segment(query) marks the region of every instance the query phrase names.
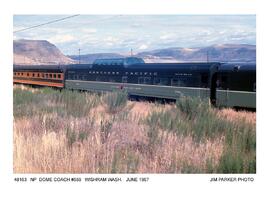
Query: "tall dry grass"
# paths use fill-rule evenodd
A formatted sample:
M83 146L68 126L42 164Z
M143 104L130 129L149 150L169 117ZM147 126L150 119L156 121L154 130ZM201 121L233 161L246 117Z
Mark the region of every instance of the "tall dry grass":
M201 173L254 172L254 161L256 156L254 151L255 123L241 122L242 126L235 125L245 116L236 117L231 120L225 120L219 121L221 115L226 113L210 109L208 115L199 114L203 117L208 117L220 123L215 129L214 134L208 133L209 126L215 126L210 122L202 122L198 114L196 119L179 109L174 105L165 105L143 102L124 102L125 98L121 95L119 109L116 103L107 99L115 99L117 95L99 95L86 93L65 91L58 91L50 89L34 89L17 86L14 89L14 164L14 173ZM229 132L219 127L225 124L227 128L231 128ZM239 143L238 138L246 143ZM247 141L247 135L252 135ZM114 106L109 109L110 104Z

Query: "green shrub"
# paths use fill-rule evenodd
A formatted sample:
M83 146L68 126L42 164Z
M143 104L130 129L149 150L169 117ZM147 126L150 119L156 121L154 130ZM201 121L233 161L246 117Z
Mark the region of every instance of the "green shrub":
M256 132L255 127L249 124L244 121L238 121L230 125L232 126L227 126L228 128L224 131L225 137L225 141L226 145L222 156L220 160L218 168L218 172L223 173L256 173Z
M180 97L176 102L176 106L179 110L185 114L188 119L193 119L199 115L201 114L205 114L205 112L208 112L210 108L208 102L205 100L201 100L200 98L194 97Z
M98 104L98 97L94 96L90 96L90 95L91 94L82 92L65 90L61 92L59 100L63 103L67 115L70 115L74 117L84 117L88 115L90 110Z
M124 91L114 91L116 92L107 93L103 98L103 102L108 113L114 114L122 110L126 107L128 99L128 96L126 92Z

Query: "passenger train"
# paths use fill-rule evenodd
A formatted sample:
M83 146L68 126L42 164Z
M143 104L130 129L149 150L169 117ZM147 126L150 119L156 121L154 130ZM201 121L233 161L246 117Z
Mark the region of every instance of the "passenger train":
M93 64L52 65L14 65L14 83L72 89L75 90L83 90L101 92L120 90L124 90L131 96L171 99L175 100L184 96L199 97L203 99L208 98L211 103L218 107L233 107L256 108L256 63L224 63L216 62L194 63L144 63L143 59L135 57L126 57L128 58L106 59L96 59Z

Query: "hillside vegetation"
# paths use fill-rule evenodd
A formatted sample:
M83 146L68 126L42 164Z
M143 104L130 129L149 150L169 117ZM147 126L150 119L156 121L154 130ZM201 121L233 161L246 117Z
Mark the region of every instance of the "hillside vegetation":
M209 107L208 102L189 98L184 98L173 104L163 104L127 101L126 92L114 92L102 95L91 93L64 90L60 91L47 88L35 89L22 86L14 86L14 173L21 173L256 173L256 113L246 112L239 112L229 109L220 110Z

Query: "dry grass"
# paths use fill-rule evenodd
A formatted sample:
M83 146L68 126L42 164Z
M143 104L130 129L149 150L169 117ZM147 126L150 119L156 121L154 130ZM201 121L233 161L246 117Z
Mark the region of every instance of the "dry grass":
M69 146L64 127L59 129L57 133L54 131L48 131L37 118L14 120L14 173L110 173L114 172L121 173L166 173L197 172L207 172L207 163L210 158L215 168L222 153L223 145L222 140L208 141L200 144L196 144L191 137L186 137L180 138L175 135L162 133L163 140L161 145L155 148L154 154L150 155L149 150L149 145L147 141L147 131L143 125L139 125L130 121L125 121L114 123L105 142L101 140L99 126L94 131L89 133L86 140L78 141ZM83 121L76 121L82 126Z
M218 112L218 115L222 118L224 118L230 121L236 121L243 120L254 125L256 125L256 113L252 112L242 111L237 111L227 108L229 109L223 109Z
M203 173L220 172L220 163L228 147L224 133L217 134L214 138L207 137L203 140L197 141L192 134L182 134L177 131L161 128L156 124L147 124L147 120L153 112L161 112L168 111L173 115L176 110L174 105L165 105L143 102L133 102L129 101L121 111L112 113L108 112L100 96L76 93L78 97L83 96L91 99L91 101L83 100L89 107L85 114L74 114L73 116L66 114L69 109L63 109L68 101L64 96L71 96L65 93L52 91L46 92L46 109L39 107L41 101L30 100L24 105L14 103L14 109L28 107L35 109L37 113L42 109L41 114L30 114L23 110L24 114L17 114L14 118L14 161L13 165L15 173ZM226 116L230 121L230 114L237 118L252 118L249 113L227 112L223 110L217 114ZM16 89L30 92L36 96L45 94L42 90L15 86ZM185 120L182 118L176 118L173 120ZM194 125L190 122L186 121L187 125ZM93 99L97 101L93 106L92 102ZM54 95L62 95L58 97ZM52 111L49 107L53 107Z

